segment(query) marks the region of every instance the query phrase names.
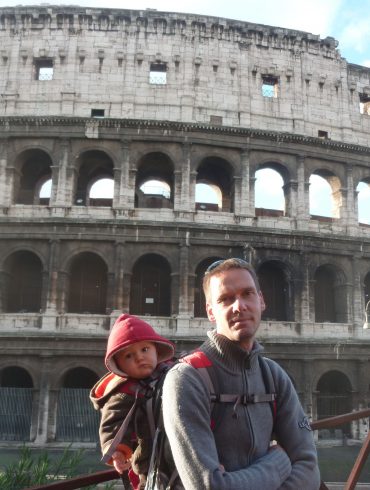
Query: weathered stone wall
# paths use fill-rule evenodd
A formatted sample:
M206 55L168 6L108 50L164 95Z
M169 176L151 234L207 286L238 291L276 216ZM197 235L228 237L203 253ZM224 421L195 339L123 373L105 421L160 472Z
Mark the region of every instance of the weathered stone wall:
M357 221L357 183L370 181L369 115L359 113L359 94L370 94L369 69L348 64L336 50L336 41L301 32L222 19L170 13L88 9L76 7L18 7L0 9L0 127L0 336L1 340L0 379L4 369L19 367L30 373L34 389L30 442L41 445L55 442L58 402L65 374L75 368L85 368L98 376L104 372L103 357L108 331L120 311L129 311L134 265L148 253L162 258L170 269L169 314L149 316L157 331L175 341L179 351L199 345L211 324L194 312L199 265L213 258L234 256L248 258L259 271L267 264L277 265L286 278L288 310L285 320L263 320L259 333L268 353L282 364L296 384L307 413L315 419L318 412L318 383L326 373L342 374L350 384L351 408L369 405L369 330L363 330L366 284L370 271L370 228ZM107 279L106 310L97 314L69 312L67 302L75 258L84 253L92 254L104 263ZM41 271L41 298L38 312L6 311L7 289L12 264L24 252L37 258ZM255 172L265 167L276 169L284 180L285 212L255 208ZM330 181L336 205L335 216L324 220L309 214L309 178L318 172ZM336 321L315 321L315 274L322 266L333 272ZM165 208L141 207L135 199L143 179L157 176L168 183L172 194ZM222 190L222 210L197 209L194 190L201 174L201 182L221 174L217 183ZM110 205L93 205L87 201L89 185L98 177L110 177L115 183ZM150 63L167 64L166 84L149 84ZM52 61L54 75L50 81L35 80L37 61ZM263 75L277 81L277 97L264 97L261 91ZM44 178L52 179L51 195L46 205L39 201L37 191ZM28 166L46 171L39 177L27 174ZM90 118L92 109L104 110L104 118ZM19 190L32 197L25 203L19 201ZM97 170L88 178L84 173L91 167ZM328 138L318 137L318 131L328 131ZM85 187L77 187L83 175ZM79 203L78 193L86 192Z
M92 109L103 109L105 117L166 120L206 123L213 121L228 126L247 127L317 136L319 131L325 131L331 139L367 145L370 128L370 117L360 113L359 94L370 95L370 69L348 64L337 49L337 41L304 32L209 17L151 11L135 11L44 6L33 7L1 8L0 13L1 70L0 75L1 115L59 115L89 117ZM149 84L150 63L165 63L167 83L163 85ZM52 60L53 80L45 81L35 80L35 63L44 59ZM265 76L276 79L276 97L262 97L262 81Z

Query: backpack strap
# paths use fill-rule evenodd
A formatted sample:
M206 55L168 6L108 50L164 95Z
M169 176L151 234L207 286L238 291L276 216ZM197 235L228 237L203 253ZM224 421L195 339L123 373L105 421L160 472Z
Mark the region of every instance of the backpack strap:
M259 403L270 403L274 424L276 417L276 400L277 396L274 387L274 382L272 376L271 370L267 363L266 359L258 355L258 359L265 388L265 393L251 394L231 394L215 393L213 382L209 373L209 369L212 365L212 363L206 354L203 351L197 350L185 357L179 361L189 364L195 368L206 386L210 394L212 405L215 403L233 403L234 414L236 417L236 409L239 404L245 405Z

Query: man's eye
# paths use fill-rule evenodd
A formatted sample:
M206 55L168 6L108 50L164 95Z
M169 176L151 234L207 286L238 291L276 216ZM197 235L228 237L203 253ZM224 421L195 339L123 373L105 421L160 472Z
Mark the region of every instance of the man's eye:
M146 352L150 349L147 347L143 347L142 350L144 352Z
M130 359L131 358L131 354L126 354L125 359Z

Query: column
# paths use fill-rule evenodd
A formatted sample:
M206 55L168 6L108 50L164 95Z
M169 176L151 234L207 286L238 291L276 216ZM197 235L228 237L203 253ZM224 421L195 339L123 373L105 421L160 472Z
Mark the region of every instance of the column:
M250 179L250 153L248 149L243 149L240 156L241 171L240 192L239 202L238 206L239 210L239 214L243 216L254 216L255 212L254 191L255 179Z
M297 217L297 204L298 186L298 182L291 180L283 186L284 195L285 199L285 215L291 217Z
M76 171L75 167L69 165L71 158L70 139L61 139L59 147L59 164L52 167L52 193L50 202L51 206L65 207L69 207L73 205L73 199L76 182Z
M301 287L300 310L300 322L304 323L312 321L310 317L310 312L311 308L310 307L311 303L310 299L310 295L313 290L313 285L310 280L308 266L307 262L307 258L304 252L301 256L301 260L302 280Z
M35 442L36 444L43 445L48 441L48 427L50 403L50 382L49 373L51 372L52 364L52 356L48 354L41 354L42 358L42 368L39 383L39 390L37 400L38 398L37 417L37 428Z
M361 256L355 254L352 258L352 274L353 292L352 296L353 304L352 302L353 314L352 319L349 321L353 322L355 329L360 329L362 332L362 328L364 321L364 308L365 306L363 300L363 287L361 279Z
M48 283L48 288L47 297L46 310L50 312L57 312L58 284L58 272L59 266L58 262L60 245L60 240L49 240L49 260Z
M302 373L302 385L300 388L301 399L303 408L305 411L310 421L317 418L316 407L313 407L313 393L314 389L313 384L313 360L304 359L302 362L303 366Z
M309 181L306 182L305 177L305 156L301 155L297 155L297 165L298 169L297 174L298 181L297 194L297 199L296 212L298 227L302 229L307 227L308 223L306 223L310 220L309 199Z
M8 141L6 138L0 145L0 207L9 207L11 203L10 198L10 190L9 186L13 183L7 177L7 166L8 162L7 149Z
M135 188L136 170L133 174L130 170L130 140L121 140L121 164L119 169L115 169L115 198L114 207L130 209L134 208L135 196Z
M192 188L191 177L191 143L185 142L182 147L183 156L182 160L181 169L181 196L179 205L179 209L186 212L190 212L194 211L195 205L195 189Z
M180 246L180 265L179 288L179 316L189 316L191 313L189 309L189 251L190 247L189 238L189 233L187 230L186 234L186 238Z
M180 211L182 208L182 183L183 179L182 172L181 170L175 170L174 173L174 178L172 192L173 192L173 196L171 196L173 201L173 206L175 211Z

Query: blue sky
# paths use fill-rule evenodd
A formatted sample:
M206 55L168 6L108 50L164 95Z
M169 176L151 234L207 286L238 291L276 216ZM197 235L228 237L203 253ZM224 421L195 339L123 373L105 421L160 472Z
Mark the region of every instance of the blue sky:
M359 64L370 67L370 0L262 0L184 0L177 2L170 0L76 0L69 2L65 0L57 1L53 0L38 2L34 0L0 0L0 6L5 6L47 4L69 4L85 6L98 7L138 9L153 8L164 11L175 11L217 16L305 31L318 34L323 38L330 35L339 41L339 49L342 55L349 62Z

